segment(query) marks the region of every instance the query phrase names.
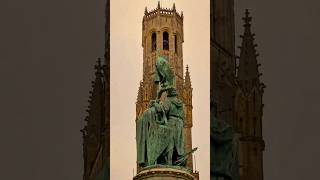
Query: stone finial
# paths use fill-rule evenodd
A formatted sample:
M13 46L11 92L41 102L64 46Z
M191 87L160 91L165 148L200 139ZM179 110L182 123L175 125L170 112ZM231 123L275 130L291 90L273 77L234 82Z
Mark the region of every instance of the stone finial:
M245 17L241 18L243 19L245 23L244 26L250 26L251 25L250 22L252 21L252 17L250 17L250 13L248 9L246 9L245 13Z
M148 11L146 6L145 8L145 10L144 14L147 15Z
M174 2L173 5L173 11L176 11L176 7Z
M160 1L158 1L157 9L158 9L162 8L160 6Z
M140 85L138 91L137 102L139 103L143 101L143 83L144 82L140 81Z
M191 80L189 71L189 67L187 64L186 68L185 81L185 86L187 87L191 87Z

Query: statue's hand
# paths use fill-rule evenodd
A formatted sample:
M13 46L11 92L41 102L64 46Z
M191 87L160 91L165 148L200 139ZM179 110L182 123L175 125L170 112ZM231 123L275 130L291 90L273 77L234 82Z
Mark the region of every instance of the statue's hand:
M149 104L149 108L155 106L156 100L151 100Z
M158 103L154 103L154 106L157 112L162 112L162 108L160 104Z

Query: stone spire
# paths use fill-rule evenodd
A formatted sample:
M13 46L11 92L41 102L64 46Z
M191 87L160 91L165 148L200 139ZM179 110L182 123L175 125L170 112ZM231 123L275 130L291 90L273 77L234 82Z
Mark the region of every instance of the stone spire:
M92 91L90 91L90 96L88 102L89 102L88 109L86 110L88 114L85 118L86 123L85 127L81 131L83 136L83 140L84 166L84 178L85 180L89 178L89 174L94 162L99 149L99 145L103 140L101 135L104 130L105 116L105 77L103 67L99 58L95 67L95 79L92 83Z
M160 9L161 8L160 3L160 1L158 1L157 9Z
M138 90L137 103L141 103L143 100L143 83L141 80L140 85Z
M90 96L88 101L89 103L88 110L87 108L88 115L86 118L88 130L87 134L91 134L91 133L95 135L98 140L99 138L101 129L102 122L104 119L104 79L103 70L100 59L98 59L97 63L95 66L95 71L96 69L95 75L95 79L92 83L92 91L90 91Z
M252 21L252 16L251 18L248 10L246 10L245 15L244 19L243 17L244 23L244 34L240 36L242 39L242 44L240 48L240 53L238 71L237 77L242 87L245 87L245 89L251 89L254 84L259 83L259 76L260 76L258 68L260 66L257 61L257 57L258 55L255 48L258 46L254 43L254 36L256 35L251 32L251 26L250 22Z
M146 6L145 8L145 12L144 12L146 16L148 14L148 10Z
M101 64L101 60L100 57L97 61L97 63L95 66L96 73L95 71L96 78L101 78L102 76L102 69L103 69Z
M191 88L191 80L189 70L188 64L186 67L185 82L185 87L190 88Z

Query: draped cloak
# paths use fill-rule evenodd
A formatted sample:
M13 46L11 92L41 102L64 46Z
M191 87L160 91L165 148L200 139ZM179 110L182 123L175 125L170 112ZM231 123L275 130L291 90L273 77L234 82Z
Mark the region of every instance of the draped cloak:
M224 177L232 180L236 180L239 178L238 159L237 161L238 155L237 153L238 149L238 140L231 126L224 121L225 120L220 120L213 116L212 115L211 128L211 134L210 132L211 139L211 165L213 168L213 172L214 180L218 177Z
M137 121L136 126L137 135L136 139L137 145L137 161L138 165L144 167L156 164L163 155L174 148L178 156L182 156L184 153L183 118L184 118L183 103L175 97L169 97L161 104L155 103L155 105L146 110L142 115Z

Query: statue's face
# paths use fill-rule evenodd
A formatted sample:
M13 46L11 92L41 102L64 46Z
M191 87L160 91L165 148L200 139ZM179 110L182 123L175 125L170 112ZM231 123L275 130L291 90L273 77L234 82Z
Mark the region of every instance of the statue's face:
M167 92L166 91L162 93L160 99L159 97L160 101L160 102L164 102L166 100L167 96Z
M156 67L159 68L163 66L165 63L166 65L167 60L166 59L162 57L158 57L157 61L156 62Z

